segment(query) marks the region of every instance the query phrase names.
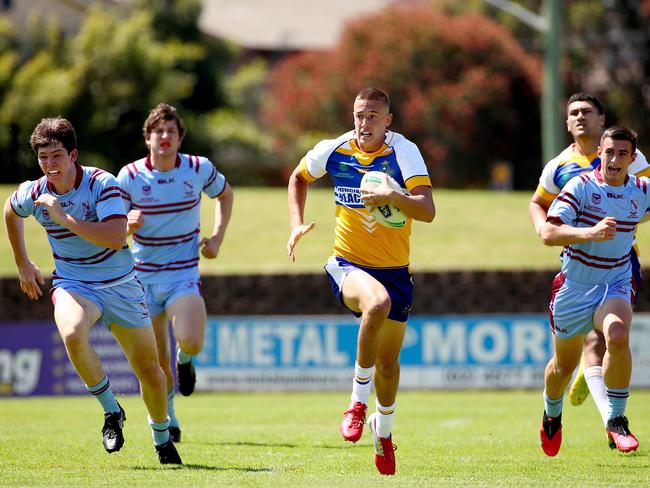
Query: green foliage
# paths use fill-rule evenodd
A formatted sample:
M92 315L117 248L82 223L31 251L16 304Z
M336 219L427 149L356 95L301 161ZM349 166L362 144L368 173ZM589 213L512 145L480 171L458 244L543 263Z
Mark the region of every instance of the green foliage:
M191 398L176 397L175 409L182 423L183 439L177 448L185 463L181 468L158 465L141 399L136 395L118 398L128 414L124 431L126 442L121 452L108 455L101 446L101 411L90 395L72 397L14 398L1 400L0 423L3 427L0 462L4 486L107 487L173 486L178 488L217 487L344 487L528 487L532 486L611 487L649 486L650 478L649 461L643 442L650 434L647 419L650 414L650 392L633 390L628 406L630 426L642 442L639 452L625 455L609 449L600 418L590 401L578 408L565 403L563 445L558 457L548 459L539 448L538 428L542 409L541 389L536 391L400 391L394 425L397 472L392 478L379 476L374 466L372 441L367 430L358 444L344 443L338 432L338 423L349 399L349 392L267 393L195 393Z
M9 129L0 136L0 150L6 167L11 163L12 173L3 175L4 180L20 180L38 175L32 155L26 143L33 128L42 117L60 114L70 119L76 128L82 162L103 167L115 173L123 165L144 155L146 151L142 135L142 125L150 109L161 101L177 105L183 117L194 118L193 110L183 110L183 103L201 106L201 111L213 109L224 102L219 87L222 81L212 74L206 80L199 80L200 73L217 71L214 67L229 60L230 52L211 43L202 43L196 35L194 41L181 40L189 26L198 19L197 1L168 3L161 9L135 8L127 17L119 16L119 11L91 8L78 35L63 39L53 27L33 38L34 53L18 66L11 52L0 57L0 124ZM163 34L160 23L163 16L182 11L187 15L178 15L166 25L177 30ZM210 144L205 143L197 147L192 146L192 152L206 154ZM201 132L188 137L188 143L207 140ZM7 30L0 27L0 44L11 40ZM197 124L196 129L206 133L208 129ZM42 21L35 17L34 26L42 25Z
M451 15L426 6L408 4L385 9L360 21L349 23L337 48L330 53L303 53L280 62L270 75L270 101L265 113L271 131L277 139L280 150L289 151L293 141L305 130L319 130L337 134L352 127L351 107L354 96L364 86L375 85L387 89L393 102L394 127L418 144L425 157L435 184L456 187L485 185L489 178L489 167L495 160L515 161L520 175L536 174L540 167L538 138L529 136L539 128L538 100L541 74L538 59L524 52L507 31L486 17L474 14Z

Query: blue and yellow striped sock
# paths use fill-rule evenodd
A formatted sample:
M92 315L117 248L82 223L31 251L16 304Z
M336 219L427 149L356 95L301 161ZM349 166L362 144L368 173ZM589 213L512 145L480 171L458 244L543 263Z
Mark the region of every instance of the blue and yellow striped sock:
M355 376L353 381L353 385L351 399L352 402L360 402L367 405L371 388L374 371L374 366L365 369L355 362Z
M112 390L108 377L105 375L103 379L98 384L91 386L86 385L87 390L99 401L105 413L112 413L119 412L120 408Z
M612 419L619 416L623 416L625 413L627 401L629 396L630 388L606 388L606 392L608 400L608 419Z
M375 428L377 433L379 437L386 438L390 437L392 430L392 423L394 414L396 407L396 402L389 406L383 406L376 400L376 413L377 411Z
M152 430L152 435L154 444L159 446L165 444L170 440L169 428L170 420L168 416L163 422L155 422L149 415L148 422Z

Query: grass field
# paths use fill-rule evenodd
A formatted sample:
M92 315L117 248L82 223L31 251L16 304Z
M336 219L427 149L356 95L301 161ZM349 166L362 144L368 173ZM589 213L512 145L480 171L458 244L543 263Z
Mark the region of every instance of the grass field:
M508 192L435 190L434 195L438 215L432 224L414 223L412 242L412 266L415 271L470 269L476 270L515 269L555 269L559 267L558 248L545 247L534 233L528 218L527 208L530 192ZM305 220L317 222L316 228L298 244L296 263L291 263L285 254L289 228L285 188L236 188L233 217L218 260L201 260L201 273L213 274L321 272L333 242L334 206L330 188L310 188ZM48 276L54 267L44 231L30 218L25 221L28 249L33 260ZM7 240L0 238L0 276L15 276L15 268ZM204 197L202 209L202 227L204 235L212 229L214 202ZM650 265L650 247L650 233L641 228L639 235L643 264ZM0 198L3 202L14 187L0 186Z
M155 486L191 487L210 486L320 486L337 487L398 486L407 487L470 486L511 487L534 486L649 486L650 392L633 392L628 406L630 424L642 445L637 453L623 454L608 448L600 419L590 398L581 408L566 404L564 415L564 444L557 458L547 458L539 448L538 429L542 407L540 391L476 392L402 392L398 397L398 411L394 426L398 475L384 478L375 471L370 435L367 430L358 444L345 443L338 435L338 426L348 393L231 393L197 394L190 398L176 398L177 412L183 424L183 440L178 449L185 463L183 467L160 467L152 447L144 409L138 397L130 396L119 399L127 411L126 444L120 452L108 456L101 447L101 413L98 405L89 397L13 399L1 399L0 486L122 486L126 487Z

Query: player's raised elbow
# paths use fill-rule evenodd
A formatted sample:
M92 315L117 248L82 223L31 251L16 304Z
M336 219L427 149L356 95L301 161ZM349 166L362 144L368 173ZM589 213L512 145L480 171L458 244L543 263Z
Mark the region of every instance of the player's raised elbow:
M125 235L124 239L118 239L120 238L112 239L106 243L106 247L117 251L124 247L126 243L126 237Z
M426 186L419 186L411 190L411 195L417 199L417 208L412 217L416 220L428 223L432 222L436 215L436 210L432 195L432 191L430 187Z
M557 246L563 244L558 241L558 236L556 235L555 228L552 224L545 223L540 226L538 230L538 234L543 243L547 246Z
M432 208L427 209L427 211L423 220L425 222L429 223L433 221L436 215L436 211L435 206L430 207Z

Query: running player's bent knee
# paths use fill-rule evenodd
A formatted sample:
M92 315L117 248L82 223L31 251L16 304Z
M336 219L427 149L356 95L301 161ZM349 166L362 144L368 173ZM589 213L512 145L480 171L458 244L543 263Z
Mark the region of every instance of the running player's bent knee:
M629 334L626 328L622 327L612 328L608 333L607 348L610 353L616 353L616 352L629 350Z
M384 319L387 318L391 308L391 299L387 294L382 296L374 296L369 299L366 304L365 310L362 310L363 313L367 315L379 318L380 317Z
M136 374L141 382L146 384L152 387L166 387L167 383L167 380L159 364L157 363L152 363L145 366L141 367L135 369Z
M82 331L78 329L73 329L66 331L61 331L61 336L64 342L66 349L71 350L75 350L81 347L83 347L89 344L88 338L86 334Z

